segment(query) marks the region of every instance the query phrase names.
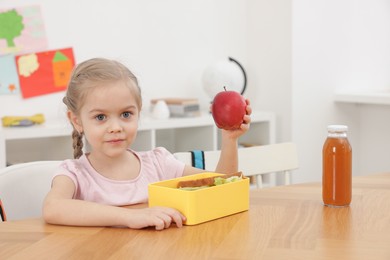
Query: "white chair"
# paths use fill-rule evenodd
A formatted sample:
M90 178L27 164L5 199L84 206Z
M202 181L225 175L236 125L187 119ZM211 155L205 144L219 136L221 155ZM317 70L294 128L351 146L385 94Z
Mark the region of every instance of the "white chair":
M263 188L263 175L268 174L283 174L284 184L287 185L291 183L290 172L299 167L296 147L294 143L289 142L287 143L282 143L240 148L238 149L239 165L239 171L242 171L245 176L255 176L256 182L256 188ZM214 172L219 159L220 151L204 151L205 170L212 171ZM192 165L192 157L191 152L178 152L173 154L174 156L187 164Z
M0 169L0 197L8 220L14 220L42 216L42 206L44 198L50 189L51 187L51 181L56 169L61 161L37 161L33 162L23 163L13 165L2 169Z

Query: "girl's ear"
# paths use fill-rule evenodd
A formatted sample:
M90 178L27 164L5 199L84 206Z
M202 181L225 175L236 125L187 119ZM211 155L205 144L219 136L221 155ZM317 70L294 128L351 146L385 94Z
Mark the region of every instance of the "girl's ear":
M81 121L78 116L75 115L72 111L68 111L67 114L68 119L69 119L73 126L75 130L79 132L80 133L84 132L83 131L83 128L81 122Z

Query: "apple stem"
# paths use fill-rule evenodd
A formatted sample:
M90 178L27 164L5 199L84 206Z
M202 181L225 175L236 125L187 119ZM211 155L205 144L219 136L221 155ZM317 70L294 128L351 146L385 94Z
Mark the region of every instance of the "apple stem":
M226 88L226 86L223 87L225 91L227 91Z

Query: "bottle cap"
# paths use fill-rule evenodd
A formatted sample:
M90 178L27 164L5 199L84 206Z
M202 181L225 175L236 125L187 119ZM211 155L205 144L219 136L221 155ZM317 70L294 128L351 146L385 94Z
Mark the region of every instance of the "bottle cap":
M329 130L327 131L334 132L347 132L348 130L348 126L344 125L328 125L327 129Z

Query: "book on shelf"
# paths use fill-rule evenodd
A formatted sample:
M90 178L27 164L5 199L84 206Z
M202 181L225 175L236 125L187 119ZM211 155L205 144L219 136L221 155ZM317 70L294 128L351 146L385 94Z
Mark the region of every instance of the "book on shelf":
M198 99L194 98L160 98L156 99L152 99L151 102L152 106L156 104L158 101L162 100L166 103L168 107L170 112L170 116L175 117L188 117L199 116L200 114L200 107Z

